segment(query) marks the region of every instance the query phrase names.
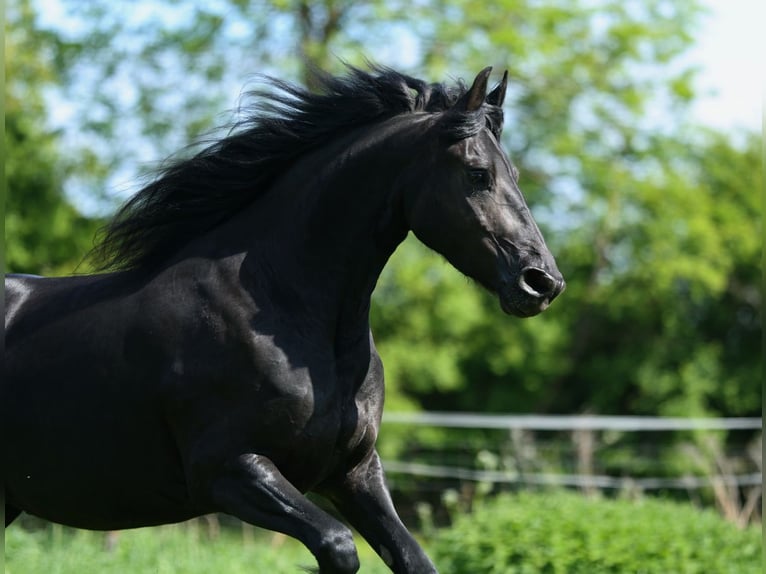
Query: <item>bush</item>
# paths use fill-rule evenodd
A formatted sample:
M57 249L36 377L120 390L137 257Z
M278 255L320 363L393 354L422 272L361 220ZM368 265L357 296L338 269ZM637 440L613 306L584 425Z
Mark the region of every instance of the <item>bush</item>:
M575 493L548 492L502 495L477 506L472 514L459 516L452 526L438 533L430 546L442 574L603 574L607 573L664 574L745 574L761 572L761 534L758 528L739 530L711 511L700 511L688 505L649 499L640 501L589 499Z

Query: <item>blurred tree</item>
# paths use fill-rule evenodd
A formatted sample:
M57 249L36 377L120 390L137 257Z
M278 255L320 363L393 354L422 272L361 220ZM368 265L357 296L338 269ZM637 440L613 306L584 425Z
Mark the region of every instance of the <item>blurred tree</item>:
M369 0L351 3L340 0L223 0L219 2L190 2L135 0L126 13L119 2L60 0L67 14L48 26L60 42L53 58L63 79L60 95L74 111L77 139L123 176L135 178L136 164L154 161L180 149L216 124L225 122L217 114L230 105L253 74L268 73L310 84L312 65L333 72L341 71L342 63L363 64L366 55L381 63L405 67L429 78L470 77L488 64L511 70L507 142L512 155L540 183L529 192L547 188L555 176L577 177L580 153L606 153L618 146L642 145L642 135L667 125L666 116L647 123L649 105L661 110L693 97L690 72L669 64L688 46L698 18L698 0L630 0L556 0L541 4L533 0L502 0L488 4L474 0L424 0L420 2ZM92 182L91 194L97 194L104 182ZM125 141L141 143L134 146L120 145ZM643 119L640 131L634 120ZM544 196L529 198L544 203ZM669 70L660 78L657 70Z
M393 260L378 289L374 315L378 338L392 381L419 404L431 409L703 415L757 415L760 411L758 243L760 219L754 190L761 189L758 138L752 137L740 148L720 134L706 134L684 124L684 109L694 95L694 70L679 69L672 61L690 45L698 6L693 2L643 2L549 3L535 8L513 1L488 4L448 2L425 58L440 70L456 59L478 61L491 45L493 56L512 62L511 73L517 80L511 93L505 140L522 173L521 182L570 286L549 311L534 320L519 322L500 316L494 298L465 288L447 267L415 245L405 244Z
M7 187L5 222L6 271L51 274L72 273L91 245L96 223L78 212L68 201L63 192L63 182L67 174L67 168L60 155L57 134L47 128L43 90L57 80L54 70L46 62L45 56L51 48L52 37L35 29L35 16L28 0L19 0L8 7L5 42L6 90L5 125L5 164Z
M444 264L414 252L420 248L407 244L393 259L378 288L374 316L379 343L393 381L427 408L506 411L630 413L636 414L759 416L760 404L760 220L757 190L762 186L759 139L753 134L744 148L735 147L721 134L709 134L691 150L677 141L656 141L647 155L664 163L642 176L628 173L616 162L589 166L592 193L608 193L597 188L609 184L613 199L598 221L569 232L566 243L554 250L570 287L547 312L534 320L514 321L500 315L494 298L475 290L466 290Z

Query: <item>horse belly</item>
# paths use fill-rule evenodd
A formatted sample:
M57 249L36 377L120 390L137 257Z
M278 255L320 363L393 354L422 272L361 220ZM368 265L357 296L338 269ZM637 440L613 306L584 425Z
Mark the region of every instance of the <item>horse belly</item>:
M69 385L65 394L52 385L40 385L27 384L25 389L17 388L6 394L6 497L10 503L28 512L56 522L90 529L117 529L180 521L193 516L186 487L183 468L171 435L164 422L159 405L122 395L118 401L111 393L84 392L75 385Z
M6 470L7 496L10 503L28 512L56 522L89 529L118 529L180 521L195 515L189 502L182 468L171 450L166 449L161 436L142 437L144 446L140 451L132 441L114 437L115 427L93 426L91 439L59 428L55 438L40 429L25 429L26 439L12 441Z

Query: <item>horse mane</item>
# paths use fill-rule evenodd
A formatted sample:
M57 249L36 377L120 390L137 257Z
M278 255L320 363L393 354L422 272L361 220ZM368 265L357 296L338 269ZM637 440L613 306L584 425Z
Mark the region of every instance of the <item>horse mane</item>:
M317 90L313 91L267 76L263 88L246 93L254 103L242 109L244 118L233 125L226 137L212 143L190 158L173 161L158 171L151 182L131 197L101 231L99 241L91 254L99 270L151 269L160 264L192 239L220 224L266 192L276 179L303 155L352 129L386 120L397 115L420 112L440 112L449 110L466 91L465 83L459 82L453 86L425 82L384 67L372 66L370 73L350 66L348 75L338 77L315 71ZM445 136L457 140L472 136L487 126L498 135L502 125L502 109L485 104L479 112L453 114L444 124Z

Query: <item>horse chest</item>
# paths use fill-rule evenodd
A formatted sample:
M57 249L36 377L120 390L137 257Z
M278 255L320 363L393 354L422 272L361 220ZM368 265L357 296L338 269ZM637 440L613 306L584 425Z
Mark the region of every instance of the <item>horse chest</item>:
M285 414L292 420L294 432L286 434L294 436L296 440L289 446L293 449L304 451L304 455L320 455L332 451L343 453L354 448L367 427L375 422L377 415L376 402L370 400L366 392L360 392L360 388L364 386L364 379L339 379L331 374L320 377L307 377L301 384L307 390L300 400L290 396L284 397L282 409ZM330 380L335 384L329 385Z
M263 444L263 450L272 456L284 474L299 488L308 490L349 460L360 458L374 446L383 402L383 384L380 363L376 353L371 353L369 343L361 353L348 353L340 357L327 354L305 355L300 363L283 361L269 372L270 386L274 395L263 410L264 420L256 425L257 442ZM278 433L272 432L275 427L282 430Z

